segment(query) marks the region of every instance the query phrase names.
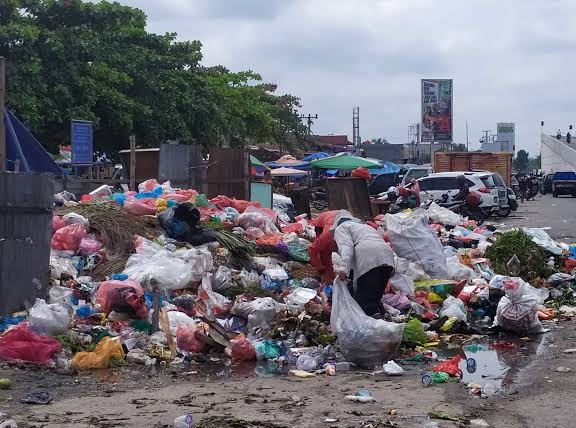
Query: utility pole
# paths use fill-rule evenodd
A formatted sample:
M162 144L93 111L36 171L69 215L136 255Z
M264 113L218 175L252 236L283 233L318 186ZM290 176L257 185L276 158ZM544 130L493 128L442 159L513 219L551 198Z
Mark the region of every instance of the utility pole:
M130 135L129 139L130 145L130 191L137 191L136 186L136 176L135 178L136 172L136 139L135 135Z
M300 119L306 119L308 130L308 135L311 135L311 128L314 119L318 119L318 115L317 114L313 115L309 114L307 115L300 115Z
M354 107L353 110L353 143L355 147L356 148L360 148L361 144L361 140L359 130L359 107Z
M5 58L0 56L0 172L6 172L6 165L7 161L6 156L6 140L5 125L4 121L5 113Z
M466 151L469 151L469 140L468 125L468 121L466 121Z

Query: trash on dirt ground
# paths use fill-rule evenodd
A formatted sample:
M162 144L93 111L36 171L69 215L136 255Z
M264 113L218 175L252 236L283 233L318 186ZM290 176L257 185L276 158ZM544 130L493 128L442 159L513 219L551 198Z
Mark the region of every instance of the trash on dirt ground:
M366 390L367 389L362 389L357 392L357 393L353 395L349 395L345 396L346 400L364 403L375 401L374 397L371 395L370 391Z
M560 366L556 368L555 371L561 373L567 373L572 371L572 369L568 367L564 367Z
M385 373L390 376L399 376L403 374L404 370L396 363L392 360L384 364L383 369L384 373Z
M12 382L10 379L6 378L0 378L0 390L6 390L11 388L12 386Z
M28 393L25 397L20 400L22 403L29 404L48 405L52 400L52 396L48 392L42 391L34 392Z

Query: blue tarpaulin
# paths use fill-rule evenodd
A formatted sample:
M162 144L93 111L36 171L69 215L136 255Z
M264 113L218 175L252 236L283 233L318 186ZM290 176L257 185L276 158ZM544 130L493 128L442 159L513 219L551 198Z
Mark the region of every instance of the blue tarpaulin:
M332 156L330 154L323 152L317 152L308 155L303 158L302 161L307 162L311 162L311 161L328 157Z
M12 171L14 170L16 160L19 160L19 172L53 173L57 175L62 175L62 170L40 143L20 121L16 118L12 112L6 109L4 118L5 122L6 136L6 140L7 170Z
M373 168L369 169L371 175L392 174L400 172L401 167L389 161L383 161L383 164L381 168Z

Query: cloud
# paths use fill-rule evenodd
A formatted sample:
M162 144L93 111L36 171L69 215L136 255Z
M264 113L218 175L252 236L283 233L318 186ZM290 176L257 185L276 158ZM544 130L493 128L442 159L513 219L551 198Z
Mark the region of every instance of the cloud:
M458 142L465 141L466 120L469 124L471 142L476 143L483 129L495 130L497 121L516 121L517 146L533 153L538 152L540 120L545 120L550 131L565 130L571 122L576 89L572 83L575 66L576 28L571 21L576 12L576 3L571 0L468 0L288 0L120 0L147 12L150 31L159 32L178 32L180 39L199 39L204 45L204 63L208 65L222 64L233 70L251 69L262 74L265 80L278 83L280 89L302 98L303 113L316 113L320 116L314 127L315 133L352 133L352 107L360 106L361 138L386 137L393 142L406 143L408 126L419 120L420 78L454 78L455 137Z

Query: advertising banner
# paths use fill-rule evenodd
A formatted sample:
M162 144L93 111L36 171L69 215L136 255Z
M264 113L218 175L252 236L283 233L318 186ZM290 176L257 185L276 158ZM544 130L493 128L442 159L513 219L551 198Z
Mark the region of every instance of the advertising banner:
M72 157L72 163L76 165L81 164L93 164L93 136L92 121L72 120L71 125L71 135Z
M453 142L453 83L452 79L441 80L435 79L422 79L421 83L422 111L422 125L421 142Z

